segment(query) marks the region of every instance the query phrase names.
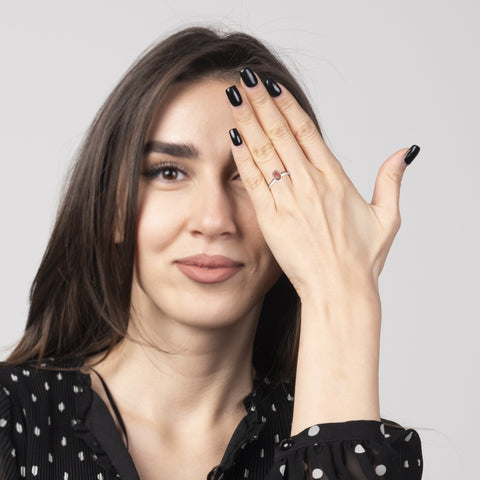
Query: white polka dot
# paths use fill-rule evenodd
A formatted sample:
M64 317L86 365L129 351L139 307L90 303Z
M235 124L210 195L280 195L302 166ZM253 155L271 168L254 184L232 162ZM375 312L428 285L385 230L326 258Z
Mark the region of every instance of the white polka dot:
M16 452L14 447L11 451L11 456L14 457L16 456Z
M84 452L82 451L81 450L78 454L79 459L80 461L84 461L85 457L84 456Z
M22 410L25 417L26 417L26 410L24 407Z
M97 475L97 479L99 480L103 480L103 475L104 474L100 473Z
M62 375L60 371L57 375L57 378L59 381L62 380L63 376L62 378ZM68 477L68 474L67 475Z
M11 379L15 382L19 381L18 380L18 377L14 374L12 372L11 377Z
M365 449L364 448L361 444L357 444L355 447L354 451L358 454L365 453Z
M16 425L16 430L18 433L22 433L23 432L23 428L21 424L17 422Z
M274 437L274 441L275 443L279 443L279 434L275 434Z
M73 388L74 393L78 393L79 391L79 390L78 386L74 385Z
M263 415L261 419L262 423L265 423L266 421L266 419Z
M40 436L40 429L37 425L34 429L34 433L36 436Z
M50 427L51 423L51 418L49 415L47 419L47 423Z
M419 459L417 459L417 462L418 466L421 466L421 460Z
M67 440L65 436L63 436L61 440L61 444L62 446L66 446L67 444Z
M3 389L6 395L8 396L10 395L10 391L4 387L3 388Z
M24 369L22 372L24 376L28 376L30 375L30 371Z
M285 470L286 469L286 465L281 465L279 470L281 475L284 476Z
M4 428L7 424L7 420L3 418L0 418L0 428Z
M48 382L45 382L44 385L45 390L48 391L50 388Z
M272 404L271 407L272 411L276 412L277 410L276 406L274 405L276 404Z
M319 468L317 468L312 471L312 478L315 479L319 479L323 477L323 471Z
M409 468L409 464L408 460L405 460L404 463L404 468Z
M375 473L379 476L383 476L386 472L387 469L386 468L384 465L380 464L375 467Z
M390 436L390 434L385 434L384 436L385 438L389 438Z
M20 474L22 477L26 477L26 470L25 466L21 466L20 469Z
M249 474L249 470L247 469L245 469L244 474L244 478L248 478Z
M315 426L310 427L308 431L308 436L315 436L319 433L320 429L321 428L317 425L313 425Z
M34 465L33 464L31 471L33 476L36 476L38 473L38 466Z
M405 439L405 442L409 442L411 439L413 435L413 432L411 432L405 437L404 441Z
M66 472L64 472L64 478L63 476L64 480L68 480L69 476L70 475Z
M35 402L37 401L37 399L36 395L32 393L31 396L32 401Z
M58 406L59 411L61 411L61 412L65 410L65 406L63 402L60 402Z
M260 454L260 458L264 458L264 450L262 447Z
M380 426L380 430L383 435L385 435L385 425L382 423Z
M287 400L289 401L293 401L294 399L294 397L289 393L287 396Z
M53 457L51 453L49 453L48 456L48 461L51 463L53 463Z

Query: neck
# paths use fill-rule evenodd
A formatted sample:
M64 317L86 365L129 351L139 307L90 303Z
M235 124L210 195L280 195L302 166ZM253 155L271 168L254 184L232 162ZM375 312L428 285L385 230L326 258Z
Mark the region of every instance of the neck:
M243 399L252 391L255 372L252 365L253 343L261 305L236 322L217 328L200 328L178 322L163 321L159 329L146 329L143 322L141 334L138 327L141 323L131 320L126 338L115 347L106 359L94 367L105 379L123 414L161 426L186 424L191 427L193 422L200 429L207 430L225 419L244 412ZM89 366L102 355L85 362ZM142 337L150 340L156 346L148 345Z

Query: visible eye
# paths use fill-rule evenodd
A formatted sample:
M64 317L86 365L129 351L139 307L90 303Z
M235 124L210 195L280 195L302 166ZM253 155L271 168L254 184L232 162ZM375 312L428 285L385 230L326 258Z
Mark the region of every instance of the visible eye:
M170 162L162 162L154 165L142 173L143 176L150 179L158 179L166 182L170 182L181 181L185 178L178 178L182 175L187 175L180 165Z

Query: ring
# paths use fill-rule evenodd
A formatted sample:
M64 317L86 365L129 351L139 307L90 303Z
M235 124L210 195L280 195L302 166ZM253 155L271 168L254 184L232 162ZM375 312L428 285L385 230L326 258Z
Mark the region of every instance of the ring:
M290 177L291 173L287 171L285 171L280 173L278 170L274 170L272 174L273 176L273 178L269 184L268 186L269 190L273 184L277 182L280 182L282 178L285 175L289 175Z

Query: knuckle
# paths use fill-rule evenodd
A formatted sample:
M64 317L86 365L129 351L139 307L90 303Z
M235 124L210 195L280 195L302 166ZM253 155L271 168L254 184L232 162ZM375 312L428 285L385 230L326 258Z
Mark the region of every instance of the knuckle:
M313 138L318 135L318 131L315 125L311 119L308 117L300 122L295 131L295 136L300 140L309 140Z
M242 177L243 182L248 189L253 190L257 190L260 188L264 187L265 181L262 176L254 175L248 175L250 176Z
M282 122L282 123L276 125L267 131L267 135L273 140L285 140L290 138L291 136L291 132L287 124Z
M274 148L271 142L268 142L263 144L253 147L252 154L255 160L260 162L264 161L268 161L272 159L276 153Z
M248 108L240 108L242 109L238 109L235 113L235 116L238 122L243 125L247 125L247 126L251 124L253 120L253 116L251 112Z
M293 109L293 110L298 109L298 103L292 98L288 96L282 100L278 100L283 111L288 112Z
M387 177L395 183L399 185L401 185L402 179L402 174L398 172L392 171L390 171L386 173Z
M260 93L254 97L249 99L250 103L254 106L257 107L261 107L267 104L270 100L270 95L266 92L262 92Z
M393 229L396 232L400 229L401 225L402 222L401 217L399 210L397 210L393 217L392 221Z

